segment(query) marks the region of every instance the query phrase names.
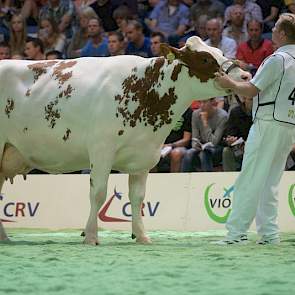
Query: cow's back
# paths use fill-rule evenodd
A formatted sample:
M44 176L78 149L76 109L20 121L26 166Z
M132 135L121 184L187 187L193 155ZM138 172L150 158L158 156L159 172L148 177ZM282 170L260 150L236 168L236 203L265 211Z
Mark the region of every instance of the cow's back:
M135 66L146 63L144 59L137 57L125 57L101 58L85 58L61 61L2 61L0 65L1 88L0 113L0 123L1 127L0 144L8 142L15 146L31 164L39 163L40 169L45 162L48 170L57 166L71 166L68 171L88 165L88 148L93 140L101 141L105 138L117 140L119 123L116 119L116 109L115 96L121 93L121 86L124 80ZM74 167L69 163L74 159Z

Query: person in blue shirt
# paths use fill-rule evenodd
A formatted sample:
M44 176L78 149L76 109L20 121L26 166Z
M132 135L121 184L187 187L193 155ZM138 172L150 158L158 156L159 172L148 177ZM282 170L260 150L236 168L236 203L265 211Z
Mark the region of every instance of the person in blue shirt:
M136 55L144 57L152 57L153 55L151 51L151 47L150 40L149 38L144 36L143 31L143 27L140 22L139 22L135 20L131 20L128 22L127 29L127 36L128 42L125 54L130 55Z
M81 57L90 56L109 56L108 45L107 39L105 38L104 37L102 28L100 20L96 18L93 18L89 20L88 25L88 33L89 39L86 44L81 50L80 55Z

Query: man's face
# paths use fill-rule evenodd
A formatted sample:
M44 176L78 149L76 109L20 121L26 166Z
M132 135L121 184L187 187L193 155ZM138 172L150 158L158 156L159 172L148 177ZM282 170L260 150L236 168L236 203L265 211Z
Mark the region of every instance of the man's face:
M250 22L248 25L248 35L250 40L255 41L259 41L261 39L262 31L260 24L256 22Z
M215 42L219 42L220 38L221 40L222 31L220 25L217 21L208 21L206 25L206 31L208 36L211 41Z
M10 57L10 51L8 47L0 47L0 60L7 59L11 58Z
M151 38L151 50L153 54L153 56L159 56L160 54L160 48L161 40L160 36L155 36Z
M214 100L213 102L210 98L210 100L207 100L201 101L200 108L203 112L210 112L214 107L213 108L214 104Z
M235 7L231 12L231 22L236 25L238 26L242 26L243 25L244 17L244 9L243 11L242 7Z
M39 52L39 47L35 47L33 43L31 42L27 42L25 46L25 51L24 49L25 55L26 55L28 59L30 59L34 60L37 55Z
M129 41L134 42L135 42L139 39L141 35L141 31L136 29L134 26L135 25L128 25L126 35Z
M123 41L119 41L118 37L115 35L110 35L108 38L108 49L111 55L115 55L119 53L123 48Z
M98 20L94 19L90 19L92 20L89 20L88 25L88 33L89 37L95 37L99 35L101 31L101 28Z

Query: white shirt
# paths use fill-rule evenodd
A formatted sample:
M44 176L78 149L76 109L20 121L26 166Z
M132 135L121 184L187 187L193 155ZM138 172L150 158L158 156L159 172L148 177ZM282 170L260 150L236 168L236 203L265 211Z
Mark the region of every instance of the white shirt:
M222 36L222 38L217 48L218 48L223 52L224 56L231 59L235 59L236 58L237 44L235 40L231 38L224 36ZM209 40L208 38L205 42L207 45L212 46L210 38Z
M276 50L272 55L265 59L259 68L255 76L251 79L250 83L256 86L260 91L259 96L254 97L253 102L253 117L255 117L255 112L257 118L268 120L273 120L274 105L267 105L258 107L258 103L265 103L274 101L277 95L281 82L282 74L284 69L283 66L283 57L276 53L283 52L287 52L294 56L295 56L295 45L285 45ZM287 97L291 94L283 94ZM294 78L294 88L295 86L295 76Z

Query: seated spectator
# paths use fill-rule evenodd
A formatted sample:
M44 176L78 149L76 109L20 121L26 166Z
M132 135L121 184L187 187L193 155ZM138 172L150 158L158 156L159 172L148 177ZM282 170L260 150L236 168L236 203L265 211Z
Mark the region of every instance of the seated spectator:
M151 35L151 47L152 55L156 57L161 55L160 45L161 43L165 43L165 37L163 33L159 32L153 32Z
M67 57L70 58L75 58L80 56L81 47L82 49L86 44L88 40L88 24L89 20L93 18L97 18L97 16L93 9L90 7L86 6L81 8L78 11L78 25L67 49Z
M198 20L201 15L206 15L208 19L215 18L223 18L225 9L225 5L220 1L216 0L196 0L196 2L190 9L190 13L191 19L194 23L198 21Z
M52 51L47 51L45 55L45 59L48 60L62 59L63 57L62 53L60 51L54 50L50 50Z
M113 31L115 32L109 32L108 35L108 49L110 56L114 56L121 55L125 54L125 46L124 37L122 33L118 31Z
M192 172L199 168L203 171L213 171L213 167L219 164L222 158L222 145L220 144L227 119L227 113L222 109L217 107L216 104L215 98L207 100L203 101L202 100L200 108L193 112L192 119L192 148L186 151L182 163L182 172Z
M161 159L160 160L156 167L158 172L180 172L181 168L182 159L187 149L191 147L191 129L192 111L189 107L182 116L177 122L167 138L166 139L162 151Z
M120 6L114 10L113 14L113 18L115 21L118 27L118 31L120 31L123 35L126 41L127 41L127 31L128 21L131 20L132 20L132 16L131 12L127 6L123 5L124 6Z
M109 56L108 45L107 40L104 35L103 29L100 20L96 18L93 18L89 20L88 25L88 40L85 46L81 49L80 53L81 57L90 56Z
M262 37L263 28L263 24L256 20L249 20L247 27L249 39L247 42L242 42L238 47L236 57L238 60L242 61L240 64L244 70L250 70L254 74L264 59L273 53L273 46L271 41Z
M118 29L117 25L112 16L114 10L113 1L109 0L98 0L93 2L90 6L95 12L101 21L101 25L102 29L106 32L114 31Z
M27 37L25 20L22 16L21 14L14 14L11 19L10 28L10 38L9 42L11 50L11 52L18 52L22 55L24 54L24 50Z
M223 53L225 57L233 59L236 55L237 45L234 39L227 37L222 35L223 26L221 20L216 18L208 21L207 20L206 26L206 30L208 35L208 39L205 42L207 45L215 47L220 49Z
M39 16L39 20L46 19L53 19L58 26L59 32L65 34L68 39L72 36L72 23L74 16L75 12L74 5L71 0L48 0L46 4L40 9Z
M9 28L8 30L9 24L5 18L5 15L0 16L0 42L9 42Z
M43 60L45 59L44 50L44 46L42 42L39 38L34 38L30 37L26 39L25 52L26 59L31 60Z
M11 52L9 44L8 44L4 42L0 42L0 60L6 59L10 59L11 57Z
M242 6L237 4L233 6L230 12L229 20L228 25L223 31L223 35L231 38L235 40L238 46L241 42L243 42L247 41L248 37L246 29L244 27L244 19L245 15L244 10Z
M140 22L139 22L135 20L132 20L128 22L127 31L127 36L128 42L125 54L130 55L136 55L144 57L152 57L152 54L150 46L150 40L149 38L144 36L143 31L143 27Z
M198 36L204 41L208 39L208 37L206 29L206 24L208 20L208 16L206 15L200 15L196 21L192 21L192 28L187 32L185 34L180 40L179 43L179 48L183 47L184 46L187 39L192 36Z
M261 7L263 18L264 29L264 33L268 32L272 32L271 31L274 26L274 25L278 18L279 14L283 7L283 0L271 0L267 1L263 0L256 0L256 3Z
M150 15L150 21L148 24L150 31L158 31L163 33L167 39L170 44L176 47L181 36L183 36L186 30L189 25L189 9L183 4L178 0L164 0L166 1L161 1L157 4L153 10Z
M43 0L44 1L27 0L23 0L25 1L20 1L19 6L20 12L24 19L28 30L28 34L32 35L37 33L38 29L38 20L40 4L41 5L46 3L39 3L42 2L46 2Z
M252 99L248 98L244 98L244 102L235 107L230 111L224 134L224 142L225 146L223 150L222 158L223 170L226 171L239 171L241 168L242 161L244 153L244 145L247 139L250 128L252 124L252 117L251 113L252 107ZM240 144L232 145L233 143L238 141L241 137Z
M285 6L287 7L287 11L291 13L295 14L295 1L293 0L284 0Z
M247 24L250 19L255 19L262 22L263 21L262 12L260 6L255 3L251 0L233 0L233 5L228 6L225 11L224 19L226 26L228 22L230 17L231 10L233 9L234 5L238 4L242 6L244 9L245 15L244 22L244 26L243 24L245 31L247 28Z
M55 50L59 51L63 53L65 49L66 39L65 35L59 32L58 26L57 25L53 19L49 19L45 18L40 21L40 28L38 33L38 37L43 41L44 47L45 52L53 50Z

